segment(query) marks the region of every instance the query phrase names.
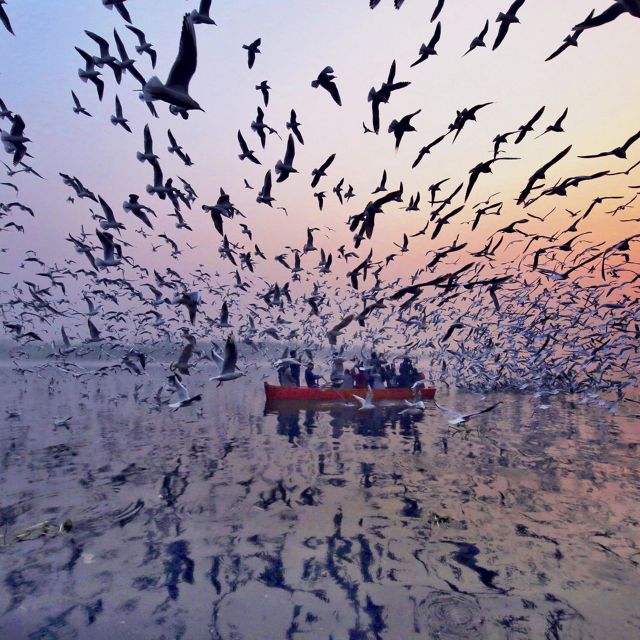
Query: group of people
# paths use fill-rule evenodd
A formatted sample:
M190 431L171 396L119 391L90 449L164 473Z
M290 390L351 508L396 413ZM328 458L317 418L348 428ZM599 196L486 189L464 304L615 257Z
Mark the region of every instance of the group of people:
M333 355L332 370L328 380L323 375L315 373L315 366L313 362L308 362L305 367L304 380L307 387L315 388L319 387L321 382L334 388L398 388L407 388L425 377L416 368L410 358L405 356L396 369L395 360L388 362L374 351L366 362L361 359L354 359L352 368L345 368L344 364L347 360L341 356ZM279 385L284 386L300 386L301 370L302 365L297 361L297 354L295 350L290 350L290 357L295 363L284 364L278 368Z

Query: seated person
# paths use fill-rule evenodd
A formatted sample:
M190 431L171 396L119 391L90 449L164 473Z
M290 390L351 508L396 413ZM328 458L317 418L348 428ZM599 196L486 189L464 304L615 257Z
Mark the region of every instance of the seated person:
M342 386L342 388L353 388L354 386L354 379L352 373L352 371L348 369L345 369L344 374L344 378Z
M354 375L354 388L366 388L369 383L369 377L368 372L364 369L360 368Z
M319 380L323 379L323 375L317 375L313 373L314 365L311 361L307 365L305 372L305 381L308 387L312 388L316 388L319 386L318 383Z
M295 386L300 386L300 376L301 364L290 364L289 369L291 376L294 382ZM290 350L290 357L297 360L297 352L294 350Z

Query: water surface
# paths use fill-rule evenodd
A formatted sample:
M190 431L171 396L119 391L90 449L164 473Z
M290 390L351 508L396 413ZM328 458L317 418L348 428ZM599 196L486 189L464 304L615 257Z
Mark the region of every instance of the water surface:
M150 367L149 375L136 377L124 372L79 380L50 370L19 376L5 367L2 372L1 487L0 518L5 541L1 548L0 629L2 638L114 638L158 639L163 638L263 639L534 638L640 638L637 595L640 591L640 482L638 406L626 402L610 413L611 403L584 396L497 394L486 397L439 388L440 404L468 411L501 400L502 406L456 430L433 404L421 416L402 415L399 406L384 406L372 413L345 408L266 409L258 371L255 378L215 388L201 371L190 376L189 391L204 390L203 402L174 413L152 399L163 379L161 370ZM46 519L60 524L67 517L74 523L70 533L16 543L15 534ZM73 416L68 428L54 426L54 419Z

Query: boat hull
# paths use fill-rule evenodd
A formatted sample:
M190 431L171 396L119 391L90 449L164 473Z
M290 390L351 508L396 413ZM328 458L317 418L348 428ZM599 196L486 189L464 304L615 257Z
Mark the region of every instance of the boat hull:
M275 386L265 382L264 385L267 402L288 400L295 401L315 401L324 402L352 400L354 395L365 397L368 389L360 388L324 388L290 387ZM393 401L410 400L413 396L412 388L382 388L373 390L373 397L374 401L388 400ZM421 399L434 399L436 388L427 387L421 390Z

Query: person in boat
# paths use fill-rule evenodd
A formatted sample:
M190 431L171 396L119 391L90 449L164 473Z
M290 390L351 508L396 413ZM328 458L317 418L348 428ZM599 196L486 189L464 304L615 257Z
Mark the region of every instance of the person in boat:
M404 357L399 367L398 386L402 388L407 388L411 386L413 382L413 374L414 368L409 358L408 357Z
M300 382L301 364L289 364L289 370L295 386L300 387ZM290 350L290 357L297 360L297 354L296 350Z
M354 387L360 389L368 387L369 381L369 375L367 371L364 367L360 367L355 369L354 378Z
M316 388L320 385L317 383L325 378L321 375L314 374L313 370L315 365L311 362L309 362L306 367L305 374L305 380L307 387L312 388Z
M348 388L350 389L354 387L354 380L352 372L353 371L349 369L345 369L344 373L344 377L342 385L342 388Z

